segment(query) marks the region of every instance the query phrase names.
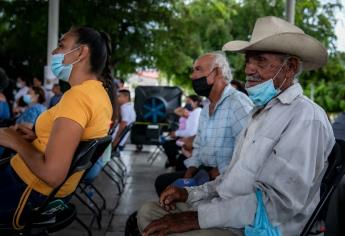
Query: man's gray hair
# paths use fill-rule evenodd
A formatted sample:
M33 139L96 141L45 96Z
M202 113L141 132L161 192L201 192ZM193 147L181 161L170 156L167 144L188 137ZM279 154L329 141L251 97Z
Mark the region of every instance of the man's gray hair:
M298 67L296 73L294 75L294 82L298 82L298 79L301 74L303 71L303 63L301 59L295 56L293 56L288 54L283 54L281 57L281 59L282 61L286 61L290 58L296 58L298 62Z
M219 67L222 74L225 80L227 80L229 83L232 79L232 75L230 66L224 52L220 51L213 51L215 52L211 52L207 53L201 57L205 56L205 55L210 55L213 57L212 70L216 67Z

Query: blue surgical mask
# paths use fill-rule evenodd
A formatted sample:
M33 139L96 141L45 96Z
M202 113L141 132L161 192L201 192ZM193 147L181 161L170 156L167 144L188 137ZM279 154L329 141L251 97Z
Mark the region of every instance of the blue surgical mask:
M258 107L266 105L270 100L278 94L278 93L274 86L273 81L272 79L266 81L265 82L249 88L246 88L247 91L250 99L252 100L256 107L257 105Z
M81 47L78 47L65 54L59 53L60 54L55 54L52 56L51 67L52 73L59 79L68 83L70 75L72 71L73 67L74 64L80 61L79 59L71 64L63 64L64 58L67 55L80 48Z
M28 105L30 105L32 102L32 98L30 94L24 94L23 97L23 101Z
M278 71L273 77L273 78L266 81L262 83L256 85L252 87L246 88L247 91L250 99L251 99L255 106L259 107L263 107L264 106L276 96L280 93L280 89L283 85L285 83L286 77L283 82L277 90L274 85L274 80L281 71L286 62L285 60L284 62Z

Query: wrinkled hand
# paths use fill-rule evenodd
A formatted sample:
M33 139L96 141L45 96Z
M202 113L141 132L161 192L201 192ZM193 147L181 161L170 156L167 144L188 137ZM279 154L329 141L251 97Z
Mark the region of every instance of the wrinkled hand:
M18 134L15 130L16 129L10 128L0 128L0 146L7 148L9 148L13 150L15 150L16 143L18 139L19 135Z
M211 179L212 180L216 179L218 175L219 176L220 175L219 171L217 167L212 168L209 172L208 172Z
M29 128L24 125L19 124L19 125L14 126L15 129L22 138L30 142L31 142L37 138L37 137L34 131L33 130Z
M157 220L152 221L144 230L143 232L143 236L147 236L149 235L156 234L160 236L166 235L172 233L180 233L188 231L200 229L197 212L193 211L188 211L186 212L176 213L172 214L168 214L161 218Z
M186 189L173 186L168 186L161 194L159 202L161 206L162 207L166 210L168 211L172 210L176 208L175 203L178 202L184 202L186 201L188 197L188 193Z

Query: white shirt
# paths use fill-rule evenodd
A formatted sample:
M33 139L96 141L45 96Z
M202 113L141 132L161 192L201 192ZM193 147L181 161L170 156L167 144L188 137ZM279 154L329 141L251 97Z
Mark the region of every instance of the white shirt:
M332 129L324 110L304 96L301 86L297 82L268 103L264 109L257 114L253 111L247 125L239 135L231 161L224 174L213 181L197 187L187 188L189 194L187 202L193 205L198 211L199 224L201 228L210 228L214 227L243 229L245 225L253 223L257 205L255 190L260 189L263 194L263 199L269 218L273 224L279 226L283 235L291 236L300 234L303 228L319 201L319 190L321 181L327 166L327 158L330 153L335 141Z
M196 135L197 132L200 115L202 109L199 107L196 108L190 112L186 121L186 125L184 129L178 130L176 130L175 135L178 137L190 137Z
M15 101L19 101L17 100L19 99L23 96L28 93L29 89L29 87L25 86L24 87L19 89L17 93L15 95Z
M128 125L136 121L136 114L135 112L133 103L132 103L129 102L122 105L121 105L120 109L121 117L121 121L123 121L127 123L127 125ZM130 132L128 132L121 142L120 145L120 146L124 146L130 134ZM116 129L116 132L113 132L116 134L118 129Z

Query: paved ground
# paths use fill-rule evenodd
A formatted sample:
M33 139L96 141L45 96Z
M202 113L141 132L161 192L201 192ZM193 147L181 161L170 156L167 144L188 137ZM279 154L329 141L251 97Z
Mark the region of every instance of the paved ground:
M127 175L125 179L125 188L122 194L118 197L116 185L111 182L107 176L103 173L96 179L96 185L106 197L108 203L107 210L103 212L102 225L102 229L98 229L96 223L93 224L92 231L94 236L106 235L107 236L117 236L124 235L125 224L126 220L130 214L138 209L145 201L150 200L158 199L154 190L154 179L160 174L165 172L164 165L166 158L162 152L153 164L148 163L149 156L150 156L155 148L154 146L145 146L142 152L136 154L134 145L127 145L125 150L120 154L127 167ZM78 236L87 235L86 231L75 222L67 228L59 232L51 234L53 236L70 236L68 235ZM92 215L90 211L74 198L72 201L77 205L78 215L84 223L89 223ZM110 227L107 227L110 220L110 213L117 200L119 204L115 211L115 215L110 224Z

